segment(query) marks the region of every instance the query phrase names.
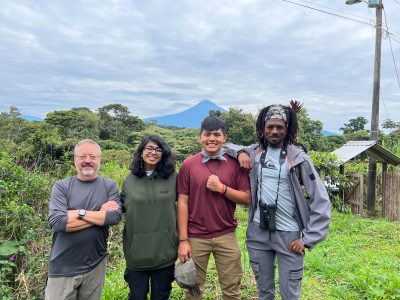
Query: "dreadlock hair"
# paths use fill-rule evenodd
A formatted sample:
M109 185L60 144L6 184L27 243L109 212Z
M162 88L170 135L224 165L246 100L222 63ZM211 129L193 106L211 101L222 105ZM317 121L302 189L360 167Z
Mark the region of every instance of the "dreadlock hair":
M300 145L297 141L298 125L298 121L296 112L292 108L288 106L280 105L284 110L286 115L287 131L286 135L284 139L283 148L286 149L288 144ZM256 127L257 139L262 148L266 150L268 143L264 137L265 131L265 126L266 122L265 118L268 112L272 107L277 105L270 105L260 110L256 123Z

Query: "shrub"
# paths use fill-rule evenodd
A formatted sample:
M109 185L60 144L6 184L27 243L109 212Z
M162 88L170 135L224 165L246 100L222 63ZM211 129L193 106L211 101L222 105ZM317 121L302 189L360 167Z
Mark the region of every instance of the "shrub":
M16 165L8 153L0 152L0 272L0 299L38 299L44 288L45 279L47 274L48 254L50 247L50 229L47 222L47 212L51 182L53 181L49 178L34 172L29 172L21 166Z
M340 174L338 161L336 155L331 153L310 151L310 155L317 170L321 178L325 185L332 204L333 208L340 212L347 213L351 210L349 208L343 201L343 197L340 197L335 189L343 190L349 188L351 184L350 180L344 175Z

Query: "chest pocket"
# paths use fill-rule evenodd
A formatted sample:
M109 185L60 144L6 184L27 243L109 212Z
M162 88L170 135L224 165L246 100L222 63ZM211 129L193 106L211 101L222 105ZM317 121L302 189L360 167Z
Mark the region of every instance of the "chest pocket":
M167 200L172 197L172 191L166 187L160 187L160 188L157 194L157 198L161 201L163 201Z

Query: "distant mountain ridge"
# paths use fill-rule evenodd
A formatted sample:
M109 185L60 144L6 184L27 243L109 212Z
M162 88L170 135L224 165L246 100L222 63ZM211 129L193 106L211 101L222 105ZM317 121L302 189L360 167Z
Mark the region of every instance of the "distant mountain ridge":
M340 136L341 134L339 133L327 130L323 130L325 129L321 130L321 133L326 136Z
M209 115L209 111L212 110L226 112L227 110L217 105L208 99L204 99L197 104L181 112L173 114L168 115L145 118L142 120L145 122L156 121L157 125L166 126L170 126L190 128L200 128L201 123L204 118ZM30 115L26 115L22 114L21 117L28 121L43 121L43 118L38 117ZM342 135L339 133L323 129L321 132L324 136L337 136Z
M29 121L43 121L43 119L39 117L30 115L26 115L22 114L21 117L26 120Z
M184 127L189 128L200 128L201 123L204 118L209 115L209 110L214 110L224 112L228 111L207 99L206 99L199 102L199 103L192 107L179 113L161 116L156 117L152 117L143 119L144 122L156 121L157 125L168 126Z
M215 110L223 112L226 112L227 110L217 105L211 101L207 99L201 101L194 106L184 111L174 114L155 117L151 117L143 119L144 122L156 121L157 125L166 126L171 126L191 128L200 128L201 122L208 115L210 110ZM339 135L341 134L335 132L326 130L322 130L321 133L326 136Z

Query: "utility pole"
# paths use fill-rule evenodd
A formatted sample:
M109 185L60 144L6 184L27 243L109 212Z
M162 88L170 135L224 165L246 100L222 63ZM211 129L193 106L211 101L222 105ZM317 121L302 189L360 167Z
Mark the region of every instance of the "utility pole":
M372 140L378 142L379 136L378 137L379 121L379 107L380 85L381 57L382 26L382 13L383 7L382 0L380 0L376 7L376 28L375 49L374 72L373 90L372 99L371 127L370 138ZM367 214L370 216L374 216L375 212L376 192L376 175L377 165L375 159L369 157L368 182L367 205Z
M378 137L379 123L379 107L380 85L381 57L382 24L382 13L383 7L382 0L369 0L368 2L364 0L346 0L346 4L350 5L362 2L366 2L370 8L375 7L376 9L376 21L375 28L376 28L375 43L374 76L373 85L372 104L371 123L370 140L378 142L379 136ZM370 157L369 159L368 176L367 208L367 212L368 216L374 216L375 212L376 188L376 171L377 167L376 160Z

